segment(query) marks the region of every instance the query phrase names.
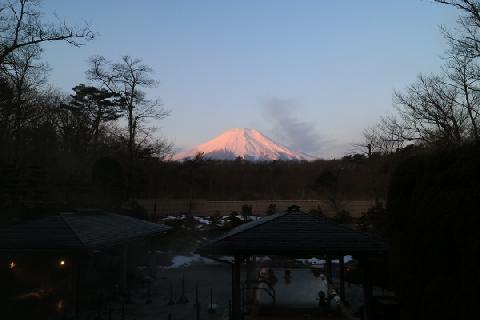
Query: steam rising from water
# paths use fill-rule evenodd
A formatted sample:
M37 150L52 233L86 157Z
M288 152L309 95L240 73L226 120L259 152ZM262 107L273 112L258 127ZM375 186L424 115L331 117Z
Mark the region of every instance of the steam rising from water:
M295 113L295 104L292 100L273 98L263 105L262 112L264 117L271 126L272 133L277 139L279 141L288 147L295 150L308 153L315 155L319 155L324 149L324 148L329 142L324 139L317 130L314 122L305 121L298 118Z

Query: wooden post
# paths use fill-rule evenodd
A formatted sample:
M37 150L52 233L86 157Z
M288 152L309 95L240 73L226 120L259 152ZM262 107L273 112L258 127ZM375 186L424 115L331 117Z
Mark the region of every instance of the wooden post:
M178 304L185 304L189 302L189 301L185 294L185 279L184 274L182 274L181 285L181 294L177 301Z
M155 197L153 207L153 218L155 219L153 219L156 223L158 219L157 212L157 202Z
M342 301L346 300L345 299L345 290L344 271L344 257L342 254L339 258L339 281L340 279L339 288L339 294Z
M363 283L364 305L364 319L368 320L372 319L372 299L373 293L371 277L371 272L369 262L367 258L362 259L363 268L362 266L363 272Z
M333 284L332 279L332 265L331 256L327 256L326 261L326 273L327 279L330 284Z
M210 292L210 302L208 310L209 315L210 314L214 314L216 312L216 308L214 307L213 294L213 290L211 287Z
M237 255L232 266L232 315L231 320L241 320L241 305L240 307L241 299L240 279L241 273L241 261Z
M174 283L170 282L170 295L168 305L171 306L175 304L175 302L173 296L173 284Z
M247 309L247 313L250 309L254 302L255 298L255 294L254 290L255 286L254 282L256 277L255 273L256 269L256 258L255 256L251 256L247 258L246 275L246 281L247 279L246 288L246 297L245 301Z
M80 298L81 300L80 292L81 272L80 274L81 270L80 262L81 264L81 260L78 256L73 260L74 266L73 265L74 271L74 278L75 276L74 283L74 317L76 320L79 319L80 313Z
M195 287L195 300L196 316L196 320L200 320L200 306L199 299L198 286L198 282Z
M256 257L254 256L249 256L251 257L247 258L247 280L255 280L256 274L255 276L256 266Z
M128 246L126 243L122 248L122 253L121 276L121 289L123 293L128 295L128 282L127 278L128 266ZM127 296L127 300L129 299Z

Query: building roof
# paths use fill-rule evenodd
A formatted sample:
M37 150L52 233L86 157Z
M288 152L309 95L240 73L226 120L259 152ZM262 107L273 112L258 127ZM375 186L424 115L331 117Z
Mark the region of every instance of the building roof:
M274 255L297 256L309 256L325 254L349 255L358 254L375 254L385 253L388 249L387 244L377 236L352 229L338 224L327 218L300 212L287 212L266 217L240 226L199 248L196 252L206 255Z
M157 235L166 232L170 227L160 224L153 223L126 216L100 211L88 211L80 213L65 213L8 227L0 230L0 251L51 251L74 250L86 250L111 246L129 241L135 238Z

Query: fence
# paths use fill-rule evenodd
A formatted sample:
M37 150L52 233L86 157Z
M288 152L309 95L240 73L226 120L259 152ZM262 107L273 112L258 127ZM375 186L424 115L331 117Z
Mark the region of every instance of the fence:
M178 215L188 213L200 216L210 216L216 214L226 215L234 212L241 213L244 205L252 206L252 214L261 216L266 214L270 205L275 205L277 212L282 212L292 205L296 205L300 207L302 211L308 212L313 209L321 208L324 214L328 215L332 215L336 212L333 206L328 200L256 200L234 201L191 200L181 199L180 200L162 199L140 199L139 202L147 211L151 215L156 215L160 216L167 215ZM340 202L339 208L347 211L354 217L358 217L376 204L374 200L349 200Z

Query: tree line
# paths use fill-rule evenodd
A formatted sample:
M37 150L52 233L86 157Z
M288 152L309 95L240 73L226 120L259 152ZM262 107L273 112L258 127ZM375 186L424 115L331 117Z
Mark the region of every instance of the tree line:
M344 201L355 199L364 200L385 199L389 180L389 174L404 155L397 154L389 157L373 157L369 159L365 157L346 157L342 159L334 160L299 161L264 161L252 162L239 159L231 161L227 160L223 161L198 158L182 162L169 161L163 162L161 166L145 164L138 176L144 183L142 198L228 200L326 199L339 209Z
M135 170L147 159L161 160L171 153L172 145L166 140L157 136L151 120L161 120L169 115L169 111L162 106L159 99L151 99L144 90L156 87L157 81L153 76L153 70L139 59L125 55L115 62L101 56L94 56L89 59L85 83L78 83L69 94L53 88L48 81L49 65L42 59L43 45L49 42L60 42L79 47L87 44L96 38L96 34L89 25L75 26L59 19L57 23L47 23L41 8L41 2L36 0L16 0L0 2L0 195L2 206L15 207L61 200L67 204L73 195L85 193L96 186L118 199L129 199L136 191Z

